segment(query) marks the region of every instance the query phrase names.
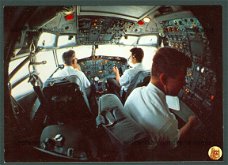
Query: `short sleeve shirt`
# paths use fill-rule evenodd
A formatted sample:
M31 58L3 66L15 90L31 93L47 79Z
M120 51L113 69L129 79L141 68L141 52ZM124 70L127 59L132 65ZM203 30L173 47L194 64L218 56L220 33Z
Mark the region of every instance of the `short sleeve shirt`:
M145 70L142 64L143 63L139 63L135 64L132 68L125 70L123 74L120 78L119 82L121 87L124 91L127 91L129 86L130 86L131 82L139 71L141 71Z
M177 143L179 139L178 121L176 120L175 115L170 112L167 104L165 98L166 98L164 93L159 89L151 83L150 83L145 87L140 87L135 89L129 96L125 103L124 108L124 112L133 119L140 125L144 127L144 128L150 135L153 142L153 144L157 145L160 141L166 142L170 142L171 148L177 147Z
M86 76L85 75L82 71L75 70L72 66L66 66L62 69L57 71L53 76L54 77L64 77L76 75L80 81L80 84L78 85L82 85L80 87L84 89L88 88L89 86L90 88L90 83ZM77 82L76 82L77 84L79 83Z

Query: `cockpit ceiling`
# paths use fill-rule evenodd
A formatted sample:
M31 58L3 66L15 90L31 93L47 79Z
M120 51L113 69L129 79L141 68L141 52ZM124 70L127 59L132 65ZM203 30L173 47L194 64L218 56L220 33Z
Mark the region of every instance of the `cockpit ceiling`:
M139 20L153 12L159 8L159 6L79 6L78 9L78 15L91 15L104 16L117 17L127 19L134 21L139 21Z

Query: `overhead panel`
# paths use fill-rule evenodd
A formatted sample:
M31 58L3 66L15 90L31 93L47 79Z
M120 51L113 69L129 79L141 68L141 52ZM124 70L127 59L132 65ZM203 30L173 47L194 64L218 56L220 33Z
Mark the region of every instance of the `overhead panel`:
M156 33L158 29L150 28L154 21L149 22L145 22L142 26L138 22L156 10L159 6L77 6L78 24L78 44L119 44L121 39L127 34L140 35L144 33Z
M132 21L127 20L119 18L112 17L96 16L79 16L78 19L78 40L80 44L113 44L111 43L116 44L118 43L120 38L126 33L127 29L133 28L134 22Z

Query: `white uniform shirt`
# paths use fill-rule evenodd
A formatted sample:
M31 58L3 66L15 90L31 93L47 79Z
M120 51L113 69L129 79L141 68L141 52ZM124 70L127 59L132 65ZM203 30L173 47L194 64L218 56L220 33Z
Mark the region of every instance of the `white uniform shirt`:
M129 86L130 86L131 82L139 71L141 71L145 70L145 69L142 64L143 63L138 63L134 65L133 64L133 68L130 68L124 71L123 75L121 76L119 82L122 90L123 89L125 91L127 91Z
M177 146L177 142L179 139L178 121L176 119L174 115L170 112L167 104L165 98L165 94L159 89L151 83L150 83L145 87L141 87L134 89L126 101L125 105L124 106L124 112L136 121L140 125L144 127L144 128L150 135L154 145L156 146L159 141L166 142L170 142L171 148L173 148Z
M82 71L76 70L71 66L64 66L64 68L59 70L52 76L53 78L58 77L65 77L75 75L79 78L75 79L76 83L80 86L80 88L86 89L86 88L90 87L90 83L86 76L85 75ZM79 83L78 80L79 79L80 81Z

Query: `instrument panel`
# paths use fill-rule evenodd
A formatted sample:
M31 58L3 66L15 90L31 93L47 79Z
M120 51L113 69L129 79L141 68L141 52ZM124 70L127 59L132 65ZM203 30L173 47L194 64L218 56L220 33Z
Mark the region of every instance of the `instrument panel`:
M119 57L101 56L92 56L87 58L79 60L78 59L78 63L81 67L81 69L85 74L91 83L92 83L95 81L104 81L108 79L109 78L115 78L115 75L112 70L113 67L116 66L120 69L119 70L121 75L128 67L127 63L127 59Z

